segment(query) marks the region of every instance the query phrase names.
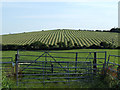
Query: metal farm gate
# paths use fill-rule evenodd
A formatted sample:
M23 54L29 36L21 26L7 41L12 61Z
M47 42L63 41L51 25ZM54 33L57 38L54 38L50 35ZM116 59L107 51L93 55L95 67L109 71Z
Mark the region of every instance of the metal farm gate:
M0 57L0 69L2 73L2 74L7 73L7 75L10 75L14 73L14 67L13 58L11 57Z
M16 55L15 64L16 62L16 67L15 71L16 75L17 85L21 85L22 84L31 86L29 85L35 83L37 84L35 85L44 85L47 83L68 83L76 81L88 81L93 79L93 75L94 76L97 74L101 74L101 71L104 70L106 63L106 52L102 51L98 52L48 52L30 51L18 51Z
M112 78L116 80L120 80L120 56L118 55L109 55L107 63L107 67L106 70L107 68L106 72L108 75L112 76Z
M0 81L0 86L2 86L2 76L7 76L5 77L13 76L14 72L14 67L13 58L11 57L0 57L0 78L1 76Z

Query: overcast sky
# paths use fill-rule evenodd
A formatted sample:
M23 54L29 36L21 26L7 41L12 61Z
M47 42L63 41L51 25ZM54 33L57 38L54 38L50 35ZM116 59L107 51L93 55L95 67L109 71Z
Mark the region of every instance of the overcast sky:
M25 2L14 2L14 0L9 0L9 2L2 2L2 27L2 34L15 33L27 32L45 30L57 29L59 28L64 29L62 28L69 29L89 29L93 30L100 29L106 29L108 30L114 27L117 27L118 25L118 0L78 0L81 2L79 2L76 0L73 3L73 0L67 1L63 0L62 2L58 0L60 2L54 2L54 0L53 0L50 2L48 2L48 0L36 2L32 0L29 0Z

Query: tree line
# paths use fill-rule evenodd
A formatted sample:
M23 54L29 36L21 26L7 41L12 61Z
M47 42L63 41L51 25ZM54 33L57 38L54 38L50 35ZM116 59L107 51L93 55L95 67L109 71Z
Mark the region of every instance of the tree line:
M113 32L120 33L120 28L113 28L109 30L94 30L97 32ZM79 31L95 31L93 30L83 30L79 29Z
M53 44L54 45L47 45L39 41L36 41L34 42L29 45L30 44L22 45L16 45L12 44L6 45L1 45L3 51L4 50L19 50L17 49L26 50L61 50L76 49L120 49L120 45L119 47L117 47L114 45L110 43L105 42L101 42L100 45L96 45L94 44L88 47L84 45L84 46L77 45L77 43L73 43L75 44L73 46L71 41L66 42L68 43L67 44L64 42L58 42L57 45Z
M113 32L120 33L120 28L114 28L116 27L112 28L109 30L94 30L97 32ZM95 31L93 30L86 30L78 29L78 31ZM59 30L70 30L68 29L56 29ZM46 30L41 30L44 31Z

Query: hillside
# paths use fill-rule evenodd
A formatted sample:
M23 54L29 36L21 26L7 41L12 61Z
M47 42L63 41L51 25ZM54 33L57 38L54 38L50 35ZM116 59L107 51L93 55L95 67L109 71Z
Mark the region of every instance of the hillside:
M118 33L107 32L103 32L87 31L71 30L48 30L50 31L46 31L32 32L26 33L14 34L2 35L2 44L6 45L7 44L14 44L21 45L30 44L35 41L41 41L41 42L46 44L49 45L53 45L53 44L57 45L57 43L61 41L67 43L67 41L71 41L73 46L75 42L76 44L77 42L77 45L85 46L83 45L89 46L94 44L99 46L100 42L106 41L105 42L111 43L113 42L117 47L118 45Z

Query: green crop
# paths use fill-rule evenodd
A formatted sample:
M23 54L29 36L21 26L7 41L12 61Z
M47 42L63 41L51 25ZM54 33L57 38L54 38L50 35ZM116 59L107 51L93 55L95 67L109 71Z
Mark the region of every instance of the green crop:
M2 35L2 44L6 45L7 44L14 44L21 45L30 44L36 41L41 41L41 42L46 44L49 45L53 45L53 44L57 45L58 42L65 42L66 45L67 43L67 41L71 41L73 46L74 46L75 42L78 45L82 46L86 45L84 46L89 46L94 45L92 44L98 45L102 42L105 42L115 44L113 45L118 46L118 43L120 43L118 40L118 35L119 33L106 32L102 32L88 31L71 30L48 30L50 31L46 31L32 32L26 33L14 34Z

